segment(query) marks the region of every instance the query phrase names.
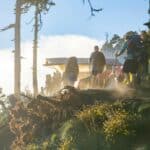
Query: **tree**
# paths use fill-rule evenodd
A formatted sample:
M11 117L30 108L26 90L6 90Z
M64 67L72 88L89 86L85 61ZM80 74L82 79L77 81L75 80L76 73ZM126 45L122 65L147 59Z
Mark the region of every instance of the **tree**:
M35 6L35 14L34 37L33 56L33 82L34 96L36 96L38 92L37 71L37 57L38 33L39 27L38 23L42 24L41 17L41 13L44 12L48 12L51 6L55 5L55 3L51 0L16 0L15 11L15 23L13 24L11 24L0 30L2 31L9 30L7 29L14 28L15 30L15 44L14 63L14 93L17 99L19 96L21 91L21 87L20 83L21 79L21 45L20 47L21 35L20 31L21 25L20 27L21 19L21 14L25 12L27 12L30 7ZM95 9L92 4L90 0L87 0L87 2L89 5L91 11L91 15L94 16L96 11L97 12L102 11L102 8L98 9ZM83 0L84 3L86 0Z
M20 57L21 59L20 50L21 52L20 45L20 30L21 14L21 0L16 0L16 4L15 15L16 13L15 22L15 51L14 56L15 54L14 59L14 93L17 98L19 98L20 93L21 89L20 83L21 77L21 64Z
M120 40L120 36L116 34L115 33L110 41L110 43L114 44L118 42Z
M35 17L34 30L34 34L33 49L33 92L35 98L38 94L38 86L37 71L37 55L38 41L38 26L39 28L38 23L38 7L36 4L35 9L35 14L34 19Z
M38 10L39 12L43 10L49 11L48 10L50 9L46 6L51 4L52 3L47 0L39 0L41 1L33 0L16 0L16 7L15 12L16 16L15 25L15 46L14 69L14 94L18 99L21 91L21 87L20 83L21 79L21 62L20 58L21 58L20 52L21 54L20 41L20 28L21 18L21 14L24 10L25 13L28 9L30 7L33 5L37 6L36 7L35 16L35 32L34 37L35 37L34 41L34 45L33 64L33 83L34 93L36 96L38 91L37 88L38 84L37 83L37 46L38 26L38 19L37 14L38 16ZM38 3L39 5L41 7L38 7ZM38 9L39 8L41 9Z
M124 42L126 42L123 40L125 39L116 34L115 33L109 41L107 39L106 41L102 46L102 51L104 51L108 56L109 57L114 57L114 53L119 50L121 50L122 47Z
M42 23L41 14L43 13L47 13L51 7L52 6L56 5L55 4L52 0L38 0L40 1L34 0L24 0L25 5L26 3L26 7L27 11L30 7L34 6L35 7L34 22L34 33L33 50L33 76L32 74L33 82L33 95L35 99L38 94L38 85L37 68L37 57L38 41L38 36L39 28L41 27Z
M18 98L19 98L20 93L21 89L20 83L21 77L21 60L20 62L21 57L20 50L21 52L20 43L20 30L21 14L22 10L21 5L22 7L22 1L20 0L16 0L15 9L15 23L13 24L11 24L0 30L3 31L7 30L13 28L14 28L15 32L14 37L15 35L15 44L14 59L14 93L17 99Z

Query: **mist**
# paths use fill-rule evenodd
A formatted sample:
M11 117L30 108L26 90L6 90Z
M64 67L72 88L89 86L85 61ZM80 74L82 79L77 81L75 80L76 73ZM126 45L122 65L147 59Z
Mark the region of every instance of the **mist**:
M59 36L41 36L39 40L38 57L38 75L39 89L41 86L45 86L45 76L46 74L50 74L54 71L52 69L42 66L45 62L45 58L58 57L68 57L72 56L81 57L89 57L90 54L93 50L94 45L98 45L101 47L103 41L99 41L85 36L75 35L67 35L61 36L57 35ZM14 77L14 54L12 50L15 48L8 48L6 49L0 49L0 68L1 72L0 79L0 87L3 88L3 93L8 94L13 93ZM21 67L22 65L21 72L21 89L23 92L26 88L32 91L32 50L33 44L32 46L32 41L26 41L21 44L22 47L21 52Z

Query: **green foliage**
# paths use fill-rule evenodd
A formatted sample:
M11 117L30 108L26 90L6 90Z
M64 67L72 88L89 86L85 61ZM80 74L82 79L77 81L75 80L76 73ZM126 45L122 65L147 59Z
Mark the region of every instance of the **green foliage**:
M98 149L105 150L120 150L121 147L124 150L128 149L129 150L132 146L133 142L133 138L135 138L137 134L137 130L136 130L135 126L138 126L137 121L141 121L140 115L137 114L131 111L128 111L124 109L124 105L119 103L114 103L116 104L97 104L93 106L89 106L84 108L84 110L77 113L76 118L76 119L66 122L59 130L55 139L53 142L49 142L49 144L55 145L55 148L53 147L54 150L68 150L72 149L79 150L89 150L93 149L94 150ZM52 148L51 146L49 147Z
M28 146L27 144L26 150L39 150L40 149L38 145L34 144L29 144Z
M72 149L79 150L94 150L98 149L105 150L119 150L123 146L124 150L128 147L132 147L134 143L133 139L138 141L140 136L146 139L143 135L149 132L150 122L150 118L144 110L149 110L149 107L145 107L141 110L142 105L150 103L146 101L134 100L130 99L128 100L118 101L114 103L105 103L109 101L101 103L92 104L87 106L81 107L84 100L79 96L76 90L75 93L71 93L70 96L65 96L67 99L60 101L49 99L42 99L32 100L26 105L20 102L15 105L15 107L11 111L11 119L10 124L11 130L16 134L16 138L13 144L15 150L16 149L22 147L29 147L30 149L49 150L49 149L56 150L68 150Z
M143 111L143 113L147 111L149 111L150 113L150 102L146 102L148 103L144 103L139 106L138 111L138 112L142 113Z
M42 99L38 99L36 100L32 100L27 104L25 104L21 102L17 102L17 103L13 109L11 109L11 116L10 123L9 123L11 131L15 134L16 137L12 145L12 149L17 149L18 146L23 146L27 144L32 143L35 139L39 139L43 138L43 139L47 136L53 131L59 128L63 122L67 120L71 117L72 117L75 111L74 106L71 106L64 108L64 102L62 101L58 102L53 100L46 101Z
M102 47L102 50L107 52L111 52L114 53L117 49L117 51L121 49L125 41L125 40L118 35L116 34L114 34L112 38L108 41L105 42Z
M114 44L118 42L120 40L120 36L116 34L115 33L110 41L110 43Z
M22 4L23 8L27 11L31 6L37 6L38 8L38 10L39 14L43 12L46 12L44 13L48 12L52 5L53 6L56 4L51 0L22 0Z
M2 112L1 114L0 112L0 126L6 125L8 122L8 114L6 112Z
M77 115L76 115L78 119L82 121L89 130L95 130L95 131L99 129L103 124L103 123L107 118L108 113L111 109L112 108L111 105L107 104L100 104L102 105L97 104L93 106L91 106L84 108L84 110L77 113Z
M120 105L119 103L117 104L112 105L108 104L97 104L93 106L91 106L82 111L77 114L77 118L82 121L85 125L91 131L103 131L104 134L107 141L114 141L116 136L120 135L123 136L127 136L134 133L134 130L131 130L130 128L137 119L139 119L137 115L134 113L128 111L123 108L123 105Z
M71 147L72 143L72 139L67 139L69 140L64 140L60 145L59 150L69 150L72 146Z
M75 119L75 120L68 121L68 122L64 124L62 128L60 129L59 134L58 136L60 140L60 144L59 145L56 149L64 150L62 149L68 150L72 149L77 150L89 150L94 149L92 150L98 149L103 147L104 142L103 142L104 140L100 133L98 132L89 132L89 130L87 129L82 121L78 120Z
M119 135L124 136L130 136L134 135L134 133L135 131L130 129L133 124L137 119L137 115L136 114L132 114L124 110L117 110L114 112L113 113L112 117L105 121L103 126L105 137L106 135L106 140L108 141L117 142L116 137L121 136Z

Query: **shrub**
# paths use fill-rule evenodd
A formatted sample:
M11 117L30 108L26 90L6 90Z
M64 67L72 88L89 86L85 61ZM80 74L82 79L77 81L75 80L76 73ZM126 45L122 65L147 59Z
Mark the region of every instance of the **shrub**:
M29 150L40 150L39 146L35 144L31 144L27 145L28 146L24 149Z
M6 125L8 122L8 114L6 112L2 112L1 114L0 112L0 127Z
M118 109L120 110L116 110L112 112L112 117L105 121L103 125L103 127L104 133L106 137L106 140L115 142L113 141L117 138L116 137L120 135L125 136L134 135L135 131L131 129L131 128L133 124L137 119L137 115L126 111L124 110Z
M89 130L96 131L100 129L100 127L102 127L104 121L107 119L109 111L113 108L112 107L110 104L96 104L92 106L85 107L83 111L78 112L76 115L77 119L81 120Z

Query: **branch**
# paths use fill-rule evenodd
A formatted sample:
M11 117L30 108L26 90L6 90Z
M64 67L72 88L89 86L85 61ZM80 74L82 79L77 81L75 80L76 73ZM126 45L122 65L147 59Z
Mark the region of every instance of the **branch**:
M91 2L91 0L87 0L91 11L91 16L95 16L95 12L99 12L103 10L103 8L99 8L99 9L94 8ZM83 0L83 3L85 3L85 0Z
M11 24L7 26L1 29L0 28L0 32L8 30L12 28L15 28L15 24Z

